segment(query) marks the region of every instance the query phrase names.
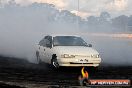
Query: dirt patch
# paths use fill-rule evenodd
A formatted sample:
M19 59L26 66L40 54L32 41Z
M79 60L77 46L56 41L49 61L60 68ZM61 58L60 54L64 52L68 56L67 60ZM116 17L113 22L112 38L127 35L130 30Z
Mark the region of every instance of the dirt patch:
M28 61L21 59L4 57L0 57L0 81L2 81L2 83L0 83L0 88L4 88L4 86L7 88L8 88L9 85L9 88L25 88L23 87L32 88L43 88L41 87L49 88L47 87L54 88L61 88L61 87L65 88L70 86L79 86L78 77L80 74L81 76L81 68L60 68L59 70L55 70L51 69L49 65L43 64L39 65L30 63ZM96 70L93 68L86 68L86 69L89 73L90 80L91 79L132 79L132 67L130 66L107 66L103 65L97 70ZM10 83L8 84L6 83ZM77 88L79 87L75 87ZM10 84L11 83L11 86ZM48 86L49 85L51 86Z

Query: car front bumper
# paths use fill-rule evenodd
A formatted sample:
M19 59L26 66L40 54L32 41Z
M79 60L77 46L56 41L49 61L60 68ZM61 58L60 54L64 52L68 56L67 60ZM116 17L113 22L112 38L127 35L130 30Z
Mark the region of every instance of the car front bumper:
M73 67L86 66L91 66L95 67L99 66L99 65L101 62L101 58L91 59L82 59L76 58L78 59L74 58L73 59L69 58L61 58L63 59L58 59L59 66L64 66L71 67L69 66Z
M90 64L82 64L84 63L80 64L67 64L69 63L65 64L67 63L63 64L65 63L61 64L63 63L59 64L59 66L63 66L70 67L76 67L87 66L91 66L96 67L100 65L98 64L94 64L96 63Z

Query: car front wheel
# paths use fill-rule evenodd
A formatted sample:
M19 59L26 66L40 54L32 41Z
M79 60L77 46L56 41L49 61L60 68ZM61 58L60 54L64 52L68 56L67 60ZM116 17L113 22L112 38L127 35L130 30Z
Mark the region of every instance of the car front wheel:
M54 58L51 60L51 64L53 68L58 69L59 67L59 66L58 62L56 58Z

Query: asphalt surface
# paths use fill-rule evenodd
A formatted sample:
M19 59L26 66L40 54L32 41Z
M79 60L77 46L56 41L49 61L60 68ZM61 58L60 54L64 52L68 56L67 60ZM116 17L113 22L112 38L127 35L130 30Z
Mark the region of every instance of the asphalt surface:
M0 56L0 88L67 88L71 87L72 88L80 88L79 85L78 77L81 75L81 67L77 68L60 68L59 70L55 70L51 69L49 65L44 64L44 63L39 65L37 64L29 63L27 60L8 57L4 57ZM85 70L87 70L89 74L90 79L132 79L132 66L111 66L107 64L103 64L97 69L99 70L92 68L85 68ZM125 87L120 87L123 88L127 88ZM118 88L117 86L116 88Z

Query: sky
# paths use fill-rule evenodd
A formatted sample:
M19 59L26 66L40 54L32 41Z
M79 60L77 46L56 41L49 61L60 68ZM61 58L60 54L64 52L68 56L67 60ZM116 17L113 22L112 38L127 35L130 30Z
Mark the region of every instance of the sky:
M93 15L95 16L99 16L101 12L106 11L108 12L114 17L121 15L128 15L128 16L132 14L132 5L131 7L132 3L132 0L79 0L79 11L78 15L82 16L80 17L85 17ZM63 10L68 10L72 12L73 13L77 14L78 10L78 0L13 0L17 2L15 3L22 5L22 6L29 5L35 2L42 3L46 3L53 4L57 7L56 8ZM2 4L3 3L6 3L12 0L0 0Z
M95 16L99 16L101 12L106 11L110 13L111 15L111 16L115 17L121 15L128 15L128 16L132 14L132 0L79 0L79 11L78 15L82 16L80 17L85 17L93 15ZM22 5L22 6L29 5L35 2L42 3L46 3L53 4L57 7L56 8L63 10L68 10L72 12L73 13L77 14L78 10L78 0L14 0L16 3ZM1 3L6 3L12 0L1 0Z

